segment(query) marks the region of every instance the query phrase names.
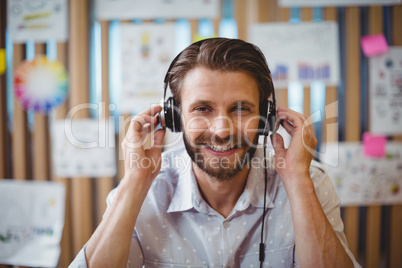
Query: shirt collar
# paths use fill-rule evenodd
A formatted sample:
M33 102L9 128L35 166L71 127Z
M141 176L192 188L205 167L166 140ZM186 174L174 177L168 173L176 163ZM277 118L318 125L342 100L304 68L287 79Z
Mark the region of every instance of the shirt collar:
M186 157L185 162L190 163L179 175L176 190L173 195L167 211L169 213L189 210L193 208L201 212L210 213L211 208L207 204L202 197L199 191L198 186L192 167L192 162L189 156L185 153L179 157ZM245 188L238 200L234 208L235 210L240 211L247 209L250 204L257 208L263 208L264 200L264 174L263 149L258 147L251 161L251 169L249 173ZM271 208L275 207L273 201L275 197L280 179L274 170L269 168L270 166L268 161L268 176L266 202L266 207Z
M246 209L250 204L257 208L264 208L264 195L265 165L262 146L259 146L250 162L251 169L250 170L245 188L235 207L238 211ZM267 174L268 176L267 183L266 208L274 208L275 206L273 202L278 188L278 183L280 183L280 179L274 169L271 169L270 159L268 157L267 162L268 160L267 167L268 165Z
M189 156L185 152L178 157L183 157L184 163L188 163L183 171L179 173L178 178L176 189L173 195L169 206L167 211L168 213L173 212L185 211L194 208L193 200L196 198L200 199L198 187L195 178L194 174L192 170L192 162Z

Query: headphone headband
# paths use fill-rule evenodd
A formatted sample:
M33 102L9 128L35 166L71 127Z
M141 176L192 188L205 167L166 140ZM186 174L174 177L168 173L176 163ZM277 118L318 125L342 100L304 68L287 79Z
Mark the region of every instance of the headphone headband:
M172 61L171 64L170 64L164 79L164 101L166 98L166 92L168 87L169 81L168 82L170 72L173 67L176 63L183 52L185 50L191 46L197 46L201 47L202 43L213 38L207 38L209 39L204 39L191 44L192 45L190 45L176 56Z

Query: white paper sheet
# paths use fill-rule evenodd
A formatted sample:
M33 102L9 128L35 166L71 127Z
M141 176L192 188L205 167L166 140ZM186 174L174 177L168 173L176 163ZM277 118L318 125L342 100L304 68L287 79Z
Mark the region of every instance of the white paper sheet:
M338 195L340 197L342 206L355 205L371 205L376 204L381 205L398 204L402 204L402 143L392 142L388 142L386 149L388 157L379 159L364 157L363 152L363 145L359 142L343 142L341 143L332 143L324 144L321 148L326 153L321 155L321 160L324 164L325 168L334 184Z
M175 25L172 23L156 24L152 23L145 23L143 24L125 24L121 25L122 76L122 91L120 95L120 101L117 107L120 113L138 113L149 108L151 104L158 103L162 100L163 96L164 79L168 68L175 55L175 43L174 39L175 31Z
M400 4L402 0L279 0L279 4L280 6L289 7L311 7L334 6L360 6L365 5L363 6L372 5L383 5Z
M44 42L53 39L59 42L65 42L68 38L68 4L67 0L8 0L8 27L12 41L16 43L23 43L30 40L38 42Z
M87 177L113 177L116 173L115 147L114 124L112 120L95 119L69 120L58 120L53 123L52 128L52 145L53 169L56 176L68 178Z
M27 182L11 180L0 180L0 264L5 264L26 266L33 267L56 267L60 256L60 243L64 222L65 194L64 185L51 182Z
M144 19L158 19L162 18L166 19L189 18L189 19L210 18L217 18L219 14L219 5L220 1L216 0L95 0L95 15L97 19L106 20L111 20L116 19L121 20Z
M296 24L290 23L261 23L251 25L249 29L249 40L260 48L266 57L274 82L275 89L286 88L290 81L300 81L303 85L308 86L315 80L323 81L326 85L335 86L339 83L339 58L338 35L338 25L334 22L305 22Z
M370 124L371 132L378 134L395 135L402 134L402 47L389 47L389 51L387 53L372 57L369 58L369 104Z

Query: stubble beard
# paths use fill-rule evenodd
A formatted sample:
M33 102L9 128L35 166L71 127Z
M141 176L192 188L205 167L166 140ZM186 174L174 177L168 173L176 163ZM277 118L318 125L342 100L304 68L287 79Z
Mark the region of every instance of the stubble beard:
M247 165L253 156L257 148L258 140L258 135L256 135L253 142L251 143L247 136L242 135L238 138L232 135L227 138L223 139L218 136L205 133L201 134L194 142L194 144L191 144L185 132L183 134L183 139L186 150L193 162L203 171L210 176L215 178L218 181L226 181L230 180ZM240 145L239 149L243 149L241 155L236 152L235 158L231 163L229 157L206 157L201 151L205 144L223 145L232 144Z

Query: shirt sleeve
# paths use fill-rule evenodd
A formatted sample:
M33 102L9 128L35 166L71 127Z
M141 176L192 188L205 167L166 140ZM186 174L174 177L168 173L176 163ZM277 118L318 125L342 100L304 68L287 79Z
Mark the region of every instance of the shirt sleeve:
M85 254L85 246L84 246L77 255L73 261L68 267L71 268L86 268L87 266Z
M143 267L144 263L143 254L139 239L137 234L137 230L135 229L133 234L132 237L131 243L128 260L126 267L127 268L139 268ZM108 212L108 210L113 202L114 201L117 190L117 188L114 188L108 195L106 199L107 207L105 212L104 215Z
M142 250L135 230L132 238L130 250L129 255L128 262L126 266L128 268L137 268L143 267L143 257ZM77 255L73 261L69 266L69 268L87 268L87 263L85 253L86 244ZM106 214L113 201L115 197L117 187L108 194L106 199L107 207L104 215Z
M319 200L328 220L332 226L337 236L345 250L353 262L355 267L361 267L354 257L352 252L349 250L345 234L344 233L344 227L340 211L340 200L335 191L334 185L322 166L317 162L313 160L310 170L310 174L314 184L316 193Z

